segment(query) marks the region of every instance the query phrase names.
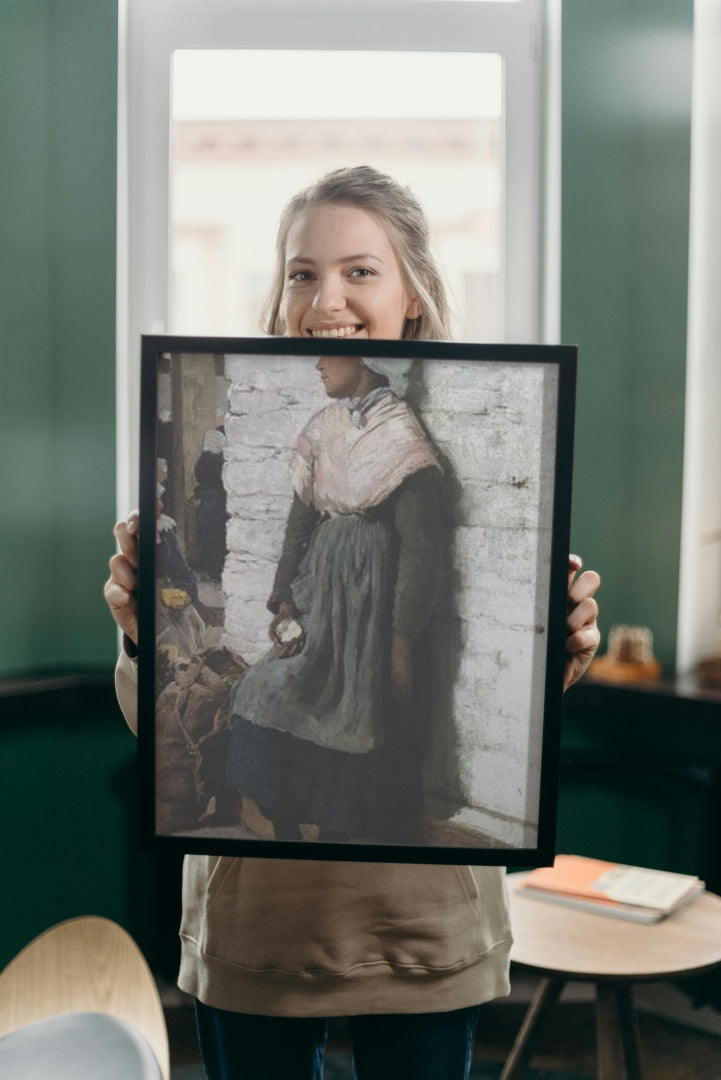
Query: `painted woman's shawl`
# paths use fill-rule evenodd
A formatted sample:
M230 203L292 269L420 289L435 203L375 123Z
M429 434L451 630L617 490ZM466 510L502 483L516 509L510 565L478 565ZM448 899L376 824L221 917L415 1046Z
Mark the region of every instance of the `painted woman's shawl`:
M293 489L305 503L330 514L363 513L385 501L407 477L421 469L432 466L441 469L440 462L421 426L409 406L388 389L377 395L368 411L352 412L347 403L334 401L314 416L300 434L290 468Z

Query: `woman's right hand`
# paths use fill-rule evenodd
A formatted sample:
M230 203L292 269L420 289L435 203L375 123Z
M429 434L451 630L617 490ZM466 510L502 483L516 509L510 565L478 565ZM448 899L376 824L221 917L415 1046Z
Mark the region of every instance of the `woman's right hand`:
M302 651L305 643L305 634L289 642L282 642L279 638L277 632L278 625L286 618L297 618L297 611L291 603L281 602L277 613L270 624L269 633L276 655L280 658L287 658L295 655Z
M104 586L104 596L115 621L125 635L137 646L138 640L137 583L139 514L137 510L131 512L126 520L117 523L114 528L114 533L121 552L113 556L109 561L110 575Z

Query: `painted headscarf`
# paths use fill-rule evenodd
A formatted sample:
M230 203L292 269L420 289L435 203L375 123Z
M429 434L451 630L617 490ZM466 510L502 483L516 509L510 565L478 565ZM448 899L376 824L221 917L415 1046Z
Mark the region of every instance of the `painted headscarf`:
M396 357L368 358L364 357L361 361L364 366L375 373L387 379L391 390L400 398L404 398L407 392L409 375L413 362L412 358L408 359Z

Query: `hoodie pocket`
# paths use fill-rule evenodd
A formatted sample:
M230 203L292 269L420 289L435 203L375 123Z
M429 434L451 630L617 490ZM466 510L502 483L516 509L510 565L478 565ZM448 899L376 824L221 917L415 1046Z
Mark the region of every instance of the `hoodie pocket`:
M472 910L476 913L479 894L477 884L469 865L458 865L452 867L460 884L461 890L467 901L471 906Z
M233 874L233 864L242 861L234 858L215 856L186 855L183 864L183 897L180 935L193 940L204 950L206 946L209 899L212 893L222 890L227 880Z
M285 972L319 972L346 974L357 968L379 965L425 970L447 970L466 965L508 935L500 868L484 868L485 876L466 866L432 866L268 860L190 856L185 861L191 865L185 881L183 932L197 941L205 954L246 969Z

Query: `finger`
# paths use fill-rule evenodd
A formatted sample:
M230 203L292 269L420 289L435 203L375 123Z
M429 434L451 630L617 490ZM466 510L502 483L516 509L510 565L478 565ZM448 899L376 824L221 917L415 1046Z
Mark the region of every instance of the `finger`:
M295 640L291 642L283 642L278 636L274 628L272 626L269 632L269 636L278 654L284 656L292 655L294 651L297 651L298 642Z
M568 633L574 632L585 626L595 625L598 615L598 604L592 596L587 596L572 608L568 613L566 623Z
M111 578L106 583L104 587L104 596L115 621L122 631L137 645L138 635L137 607L134 595L124 588Z
M587 597L592 597L601 585L601 578L597 572L590 570L580 575L570 586L568 594L569 602L569 606L578 604Z
M121 552L133 567L137 567L138 561L138 521L137 516L130 515L127 521L118 522L115 526L113 531L117 542Z
M568 565L568 585L569 589L577 572L582 568L583 562L580 556L573 554L569 554Z
M125 555L115 554L109 561L111 580L129 592L135 592L137 588L137 574L134 565L129 561Z
M283 643L277 639L274 647L276 655L281 658L286 658L292 655L296 643Z
M566 640L566 651L570 654L574 655L586 653L592 655L597 649L600 642L600 632L594 624L593 626L585 626L569 635Z
M104 586L104 596L109 606L114 610L120 610L128 606L133 598L130 592L118 583L117 579L111 577L106 582Z

